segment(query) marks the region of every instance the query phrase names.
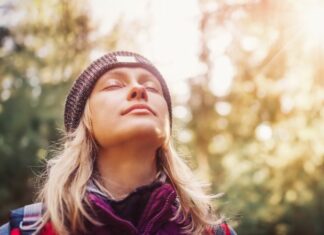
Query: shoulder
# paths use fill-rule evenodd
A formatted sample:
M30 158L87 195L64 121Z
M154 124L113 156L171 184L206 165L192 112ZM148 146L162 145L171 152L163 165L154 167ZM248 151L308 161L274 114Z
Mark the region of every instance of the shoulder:
M213 227L206 230L206 234L211 235L237 235L237 234L233 228L225 222L221 222L223 223L218 224Z
M232 227L225 222L222 223L216 227L215 235L237 235L237 234Z
M0 235L5 235L10 234L10 226L8 221L7 223L1 226L0 227Z
M41 203L33 203L35 204L31 204L12 210L11 209L9 220L9 222L0 227L0 235L10 234L14 231L18 231L17 235L21 231L35 231L37 227L37 226L41 220L43 211L43 204Z

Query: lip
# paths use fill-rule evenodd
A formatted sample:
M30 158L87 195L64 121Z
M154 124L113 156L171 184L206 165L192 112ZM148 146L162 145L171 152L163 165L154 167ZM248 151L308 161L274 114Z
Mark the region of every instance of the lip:
M144 104L136 104L134 105L133 105L128 108L122 112L122 115L124 115L132 111L133 110L140 110L142 109L147 110L152 113L152 114L156 116L156 114L148 105Z

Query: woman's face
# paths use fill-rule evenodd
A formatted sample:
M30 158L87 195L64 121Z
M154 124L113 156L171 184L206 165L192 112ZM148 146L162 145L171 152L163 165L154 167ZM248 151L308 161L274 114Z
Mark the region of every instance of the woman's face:
M94 136L98 143L102 147L108 147L132 140L146 141L152 141L152 144L157 144L161 146L169 135L169 124L168 107L163 95L161 85L155 76L148 71L142 68L133 68L121 67L109 71L99 78L89 98L90 112L90 117Z

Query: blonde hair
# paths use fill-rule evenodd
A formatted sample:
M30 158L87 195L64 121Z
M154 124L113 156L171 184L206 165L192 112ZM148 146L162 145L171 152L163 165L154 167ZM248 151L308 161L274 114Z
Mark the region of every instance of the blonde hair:
M87 209L92 207L86 196L86 187L88 182L93 176L95 169L95 159L98 148L91 132L92 130L90 118L90 111L88 101L79 125L72 133L68 133L64 136L62 148L56 152L56 155L48 161L48 166L45 174L46 180L39 193L38 198L44 205L46 209L41 224L36 233L50 220L57 233L62 235L82 231L86 231L85 219L96 225L100 225L100 222L95 220ZM203 184L196 180L191 170L182 158L178 155L173 146L170 137L167 146L162 148L161 154L159 158L160 169L163 170L176 191L180 201L178 209L172 220L179 218L183 222L189 219L190 223L183 227L183 232L193 234L201 234L206 227L215 225L218 221L212 209L210 200L218 196L207 195L203 190ZM100 188L105 188L98 182L96 182Z

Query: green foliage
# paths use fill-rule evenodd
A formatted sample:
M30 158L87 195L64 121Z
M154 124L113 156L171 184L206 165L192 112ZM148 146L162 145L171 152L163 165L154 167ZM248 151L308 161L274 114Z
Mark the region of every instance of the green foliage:
M14 12L8 15L13 17L20 12L30 12L18 24L7 27L2 27L0 31L0 69L1 77L0 100L0 154L1 158L0 173L0 221L6 220L9 210L30 203L34 197L36 187L34 177L42 171L44 166L41 161L47 157L49 148L59 139L58 127L62 126L64 103L67 91L72 81L80 71L80 66L87 64L90 47L89 35L91 31L88 16L75 6L75 2L67 2L54 0L45 2L53 7L39 1L28 1L15 5Z
M306 234L311 235L324 234L323 218L324 214L324 170L324 136L322 130L324 116L323 105L323 48L316 47L318 40L302 29L294 13L298 5L293 1L232 1L232 5L224 1L205 1L200 1L202 11L200 20L201 48L199 57L206 70L199 76L191 78L188 83L191 92L188 102L179 105L188 108L190 118L177 121L178 148L186 148L192 153L195 167L198 175L212 182L213 192L226 192L225 196L216 202L226 215L238 220L231 221L239 234L290 235ZM0 27L0 217L0 223L6 220L8 210L31 202L36 188L34 178L43 168L42 160L46 158L51 147L60 138L58 128L62 127L64 103L68 88L84 66L88 64L90 53L99 47L106 49L117 47L121 38L126 46L136 42L137 31L127 32L132 37L122 37L129 29L124 29L120 20L108 36L93 38L95 28L91 23L86 4L79 1L50 0L46 1L28 0L15 4L8 14L11 18L22 17L17 24L10 24ZM228 90L218 91L232 72L233 80ZM187 141L182 144L180 135L187 134ZM217 66L220 60L222 66Z
M191 142L191 150L198 163L198 167L206 171L204 164L208 164L208 175L213 184L214 192L226 192L226 197L219 202L224 212L235 219L240 214L237 230L239 234L287 234L291 235L308 234L324 234L324 227L322 222L324 205L323 200L324 189L323 185L324 149L322 145L324 138L320 127L324 123L323 102L322 67L309 58L322 58L324 52L321 47L309 47L305 51L305 45L316 44L318 38L309 38L301 33L303 29L296 25L299 21L293 16L294 2L268 1L254 1L244 4L219 4L216 10L212 10L212 1L202 1L203 9L207 9L202 15L200 32L204 35L200 57L202 62L207 65L206 73L201 76L192 78L190 82L191 94L188 104L193 118L187 126L194 135ZM226 78L227 67L222 67L215 71L216 61L225 58L231 61L235 75L229 91L224 94L216 94L211 83L219 79L218 86L223 86L222 79ZM290 14L286 14L286 9L291 9ZM224 37L226 47L221 44ZM215 42L215 35L221 38Z

